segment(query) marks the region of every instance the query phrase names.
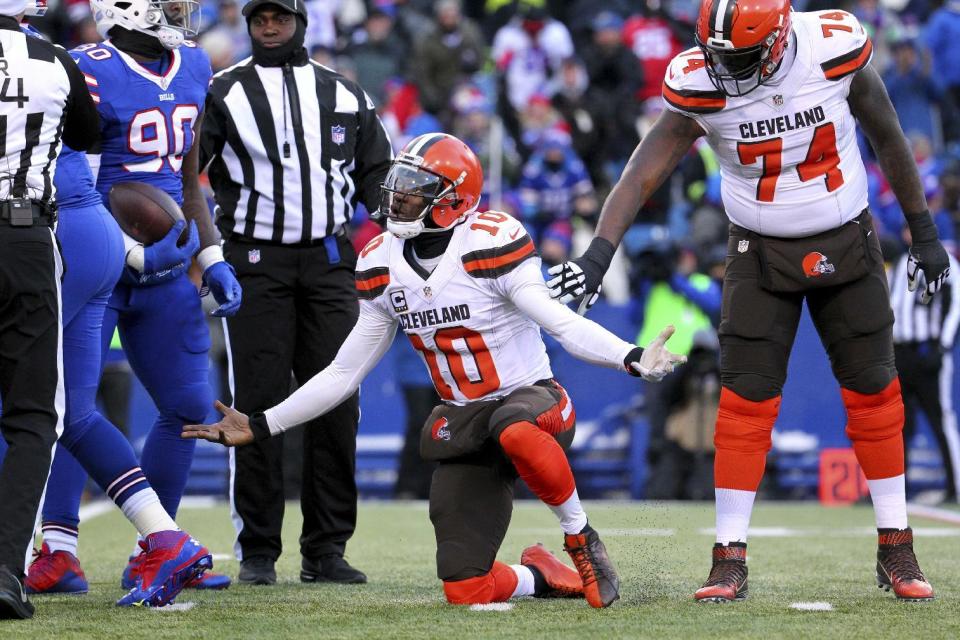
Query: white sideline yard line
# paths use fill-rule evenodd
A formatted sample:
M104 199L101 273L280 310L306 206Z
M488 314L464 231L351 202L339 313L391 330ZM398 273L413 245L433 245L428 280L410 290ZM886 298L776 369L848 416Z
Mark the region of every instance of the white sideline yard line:
M790 604L790 608L802 611L833 611L833 606L827 602L795 602Z
M507 602L494 602L496 603L482 604L475 604L470 606L470 611L485 612L504 612L512 610L514 608L514 604Z
M196 606L196 602L182 602L180 603L175 603L160 607L156 607L152 608L153 611L162 613L179 612L188 611Z
M876 535L876 529L872 527L856 527L838 528L816 527L793 528L775 527L750 527L748 533L749 537L805 537L817 535L827 535L831 537L859 537ZM913 532L918 537L960 537L960 529L949 527L914 527ZM697 533L708 536L715 536L715 528L700 528Z
M907 511L909 515L914 516L921 517L937 521L956 525L960 525L960 512L929 506L911 503L907 505Z
M89 521L107 513L114 507L114 503L107 499L99 499L81 506L79 513L79 519L81 523ZM182 499L180 505L180 509L204 509L223 504L227 502L208 496L189 496Z
M83 505L79 510L79 519L81 523L86 522L106 513L108 513L114 506L114 502L104 499L103 500L99 500Z

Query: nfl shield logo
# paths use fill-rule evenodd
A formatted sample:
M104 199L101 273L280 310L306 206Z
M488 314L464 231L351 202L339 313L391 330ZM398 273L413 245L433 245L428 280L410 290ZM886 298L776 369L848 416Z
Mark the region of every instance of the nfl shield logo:
M260 249L248 250L248 259L249 263L254 264L259 263L261 258Z
M773 103L775 106L780 107L783 105L783 97L781 94L777 94L772 97Z
M738 243L738 252L740 253L744 253L748 250L749 246L749 241L747 240L740 240Z
M432 298L432 291L431 287L427 286L423 288L423 292L424 296L428 299Z
M345 142L346 127L339 125L331 126L331 138L334 144L341 145Z

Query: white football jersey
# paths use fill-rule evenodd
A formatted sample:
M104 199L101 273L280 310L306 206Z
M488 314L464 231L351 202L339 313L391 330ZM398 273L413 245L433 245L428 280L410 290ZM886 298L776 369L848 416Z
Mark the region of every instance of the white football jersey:
M472 213L463 224L457 225L447 250L431 274L422 269L412 254L413 243L385 233L372 240L361 252L356 275L358 293L363 303L374 305L379 312L395 320L425 361L438 393L443 400L459 404L506 395L518 388L553 376L538 325L510 301L506 289L521 266L535 266L538 279L540 261L530 237L520 223L509 215L496 212Z
M729 97L718 91L709 78L701 51L695 47L674 57L664 78L663 95L667 108L693 118L703 128L720 164L722 201L727 214L733 223L762 234L781 237L803 237L836 228L858 216L867 207L867 178L857 144L855 120L846 101L854 74L870 62L873 45L855 16L843 11L792 13L793 35L780 68L771 79L743 97Z

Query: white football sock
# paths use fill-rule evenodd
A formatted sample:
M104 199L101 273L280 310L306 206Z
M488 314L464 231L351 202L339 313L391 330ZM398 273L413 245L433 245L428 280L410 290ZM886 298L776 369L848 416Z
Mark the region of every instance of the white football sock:
M515 573L518 579L517 586L511 597L528 596L534 594L535 586L535 582L534 575L528 567L521 565L510 565L510 567Z
M53 526L45 525L42 528L43 538L43 542L47 544L51 553L57 551L66 551L76 556L78 552L78 534Z
M565 534L576 534L583 530L587 523L587 517L583 509L576 488L570 497L559 505L549 507L560 520L560 526Z
M875 480L867 480L870 494L874 509L876 524L877 528L886 528L905 529L908 525L905 492L905 475L901 474L897 476Z
M125 501L121 508L125 516L137 529L141 536L145 537L153 533L166 530L179 530L176 524L162 506L154 490L147 489L139 492ZM139 546L136 552L139 553Z
M731 489L715 488L716 512L716 543L727 544L731 542L746 542L751 514L756 494L757 492Z

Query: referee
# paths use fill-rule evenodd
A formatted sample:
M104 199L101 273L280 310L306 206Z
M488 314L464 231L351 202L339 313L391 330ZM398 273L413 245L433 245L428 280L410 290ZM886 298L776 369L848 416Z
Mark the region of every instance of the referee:
M921 272L917 292L910 293L905 285L907 281L908 255L904 254L898 261L891 274L891 303L895 318L893 332L896 366L900 375L905 414L903 438L906 446L915 432L917 412L922 411L930 425L939 447L945 472L946 487L945 502L956 502L960 486L957 474L960 469L960 435L953 403L954 360L953 351L960 325L960 267L953 255L948 254L951 277L946 282L941 296L936 296L927 306L919 302L925 283ZM909 457L909 445L905 447L905 454Z
M358 199L374 212L392 154L389 140L369 97L356 84L327 68L311 62L303 45L308 13L303 0L252 0L243 8L252 42L252 57L217 75L209 91L201 143L201 166L207 167L218 207L217 223L225 240L224 253L245 291L242 309L225 323L235 409L248 414L265 410L288 396L291 373L303 383L330 363L359 315L354 280L356 255L344 232ZM304 429L302 505L302 582L363 583L367 578L342 558L356 523L357 494L354 476L359 403L356 394L318 421L323 427ZM231 451L231 494L242 583L273 584L276 580L274 565L281 552L281 529L284 507L281 437Z
M0 393L3 403L0 431L9 446L0 470L0 618L31 618L34 610L22 588L24 565L51 462L53 448L62 429L64 393L61 363L60 281L63 270L53 231L56 220L55 191L52 180L62 141L79 150L88 150L96 141L99 127L97 113L81 73L65 51L21 32L19 23L26 6L26 0L0 0L0 195Z

